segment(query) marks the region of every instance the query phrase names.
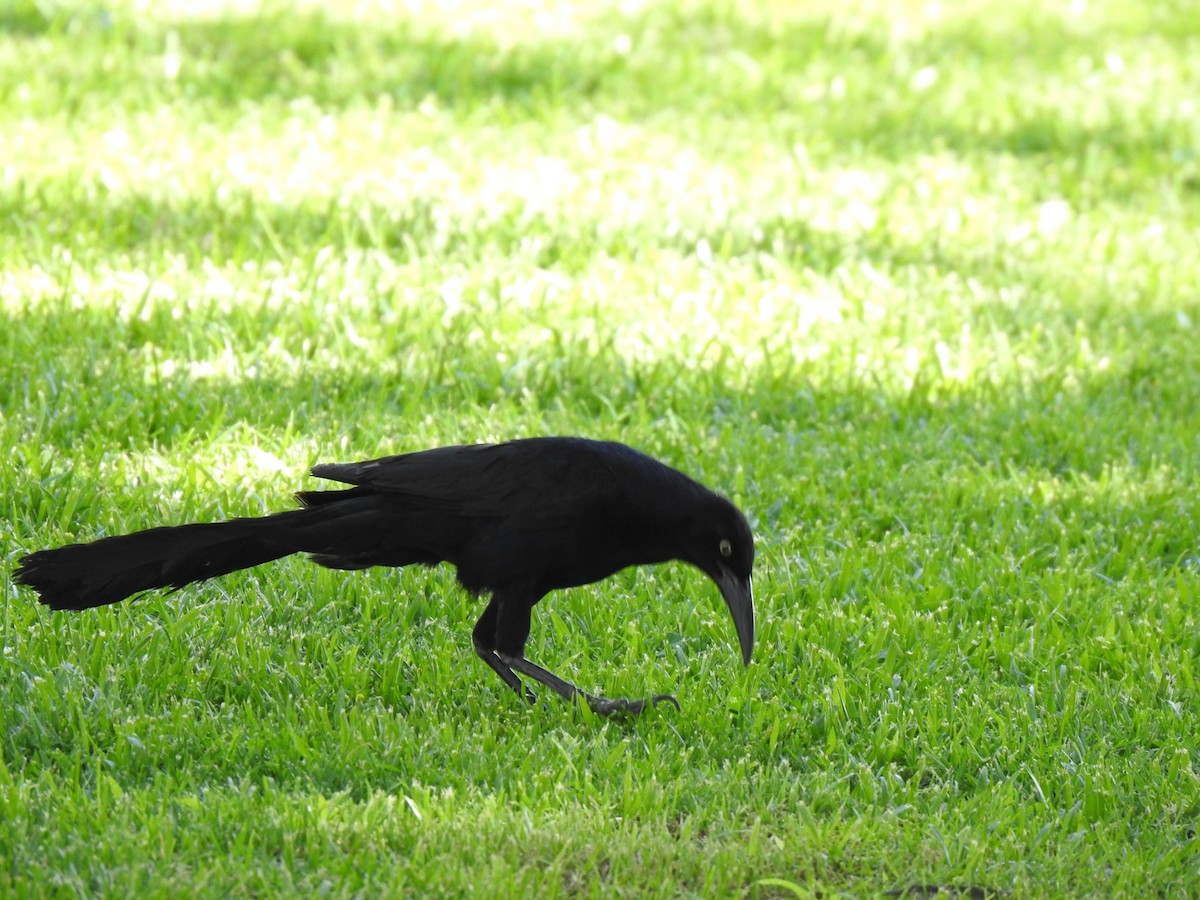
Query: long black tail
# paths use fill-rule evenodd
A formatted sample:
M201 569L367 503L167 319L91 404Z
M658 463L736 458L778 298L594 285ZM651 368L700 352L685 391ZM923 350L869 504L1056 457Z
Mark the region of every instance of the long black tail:
M354 491L336 491L328 493L348 497L344 503L331 502L259 518L234 519L225 522L164 527L31 553L20 560L14 575L15 580L36 590L41 602L55 609L79 610L114 603L146 590L184 585L268 562L298 552L333 553L345 539L345 520L359 518L365 498L349 498Z

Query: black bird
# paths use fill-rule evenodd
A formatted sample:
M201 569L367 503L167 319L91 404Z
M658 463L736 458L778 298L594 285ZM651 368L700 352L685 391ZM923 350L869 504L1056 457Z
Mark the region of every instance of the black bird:
M20 560L14 579L37 590L40 601L54 609L79 610L117 602L136 593L160 587L174 588L305 551L321 566L348 570L379 566L454 564L460 584L472 594L490 593L490 599L472 634L476 652L509 686L531 703L536 699L515 673L529 676L569 700L581 693L594 711L604 714L642 712L648 701L592 697L524 657L533 608L549 591L595 582L629 566L681 560L699 568L717 583L733 619L745 664L749 664L755 635L751 580L754 546L748 522L733 504L678 471L622 444L567 437L546 437L491 444L451 446L356 463L315 465L311 474L353 486L349 489L299 492L302 508L261 517L159 528L31 553ZM676 700L662 694L649 701Z

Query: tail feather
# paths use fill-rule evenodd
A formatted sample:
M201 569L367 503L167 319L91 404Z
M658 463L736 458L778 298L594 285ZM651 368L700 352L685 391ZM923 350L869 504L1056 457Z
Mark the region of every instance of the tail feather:
M20 560L14 576L16 582L33 587L42 603L56 609L78 610L115 603L143 591L165 587L180 588L187 584L268 562L301 551L320 552L334 550L338 544L340 511L332 503L314 508L296 510L259 518L234 519L225 522L164 527L31 553Z

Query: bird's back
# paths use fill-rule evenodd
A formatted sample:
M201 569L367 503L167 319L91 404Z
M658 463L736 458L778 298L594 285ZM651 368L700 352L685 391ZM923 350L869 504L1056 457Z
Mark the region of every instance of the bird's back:
M649 500L655 492L696 490L699 486L681 473L624 444L570 437L539 437L494 444L457 445L354 463L317 465L311 474L390 496L414 508L485 518L506 517L534 508L577 504L619 492Z
M395 527L406 532L399 544L420 547L422 557L445 559L458 567L460 581L471 591L495 590L505 584L527 582L539 591L593 582L627 566L672 558L672 523L700 497L713 495L685 475L640 452L619 443L565 437L519 439L505 443L451 446L357 463L317 465L312 474L349 484L387 504L396 514ZM301 497L311 504L328 493L312 492Z

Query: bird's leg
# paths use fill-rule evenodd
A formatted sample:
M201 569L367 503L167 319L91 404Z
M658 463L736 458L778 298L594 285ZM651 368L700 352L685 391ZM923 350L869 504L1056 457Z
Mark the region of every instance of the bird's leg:
M581 694L592 710L601 715L637 715L648 706L666 700L680 708L674 697L660 694L648 700L609 699L590 695L568 682L525 658L524 647L529 635L532 608L540 596L535 591L495 591L474 629L473 638L477 654L509 685L531 702L534 695L522 685L517 672L532 678L569 701Z
M525 699L527 703L532 704L536 703L536 695L526 686L522 682L512 670L494 650L485 648L476 643L475 648L477 655L497 673L517 694Z
M475 651L480 658L501 677L501 679L529 704L536 704L536 696L501 659L494 648L494 640L497 605L494 600L488 605L473 631L472 638Z
M477 655L499 675L505 683L530 704L536 703L536 695L526 686L522 682L512 670L494 650L483 645L476 638L473 642Z
M654 706L663 701L667 701L680 708L677 699L670 695L657 695L648 699L631 700L623 698L607 698L591 695L522 656L515 656L497 652L498 659L512 674L514 670L530 677L554 691L568 701L573 700L576 695L582 695L590 708L596 713L602 715L637 715L644 711L647 705Z

